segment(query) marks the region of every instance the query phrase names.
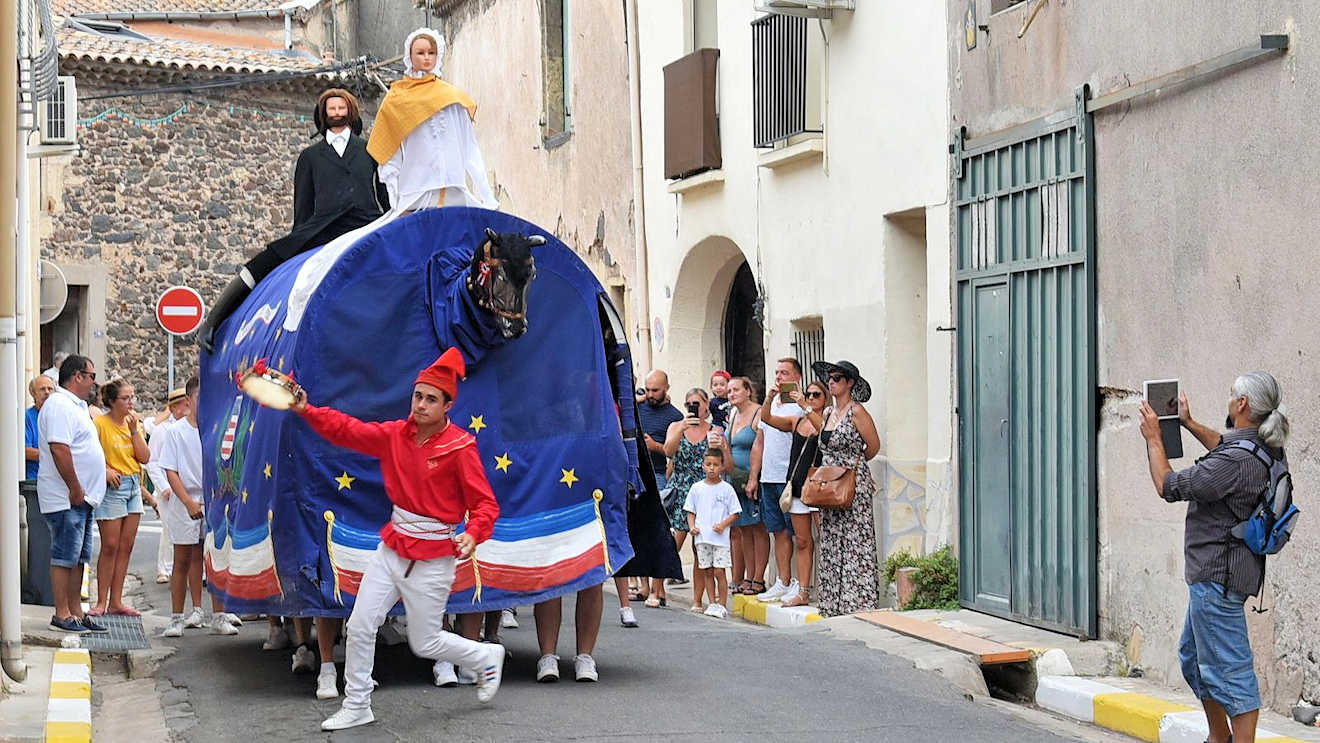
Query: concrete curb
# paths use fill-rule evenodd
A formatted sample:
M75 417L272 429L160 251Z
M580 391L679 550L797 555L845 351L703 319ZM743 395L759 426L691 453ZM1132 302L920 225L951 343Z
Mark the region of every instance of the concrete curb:
M86 743L91 741L92 734L91 717L91 656L87 649L78 648L56 650L52 668L45 730L47 743Z
M821 614L812 606L784 607L778 604L758 601L754 596L735 594L733 598L732 614L751 622L775 628L801 627L822 620Z
M1203 743L1209 733L1201 710L1144 694L1126 691L1117 687L1084 678L1068 676L1044 676L1039 679L1036 695L1036 705L1065 716L1154 743ZM1305 743L1298 739L1277 734L1262 728L1257 731L1257 740L1275 743Z

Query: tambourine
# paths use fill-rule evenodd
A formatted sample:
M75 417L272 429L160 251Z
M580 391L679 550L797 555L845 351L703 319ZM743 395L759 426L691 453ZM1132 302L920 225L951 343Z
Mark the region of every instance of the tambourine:
M250 369L239 372L237 381L243 392L263 406L275 409L286 410L292 407L302 389L294 380L293 376L268 367L263 359L258 359Z

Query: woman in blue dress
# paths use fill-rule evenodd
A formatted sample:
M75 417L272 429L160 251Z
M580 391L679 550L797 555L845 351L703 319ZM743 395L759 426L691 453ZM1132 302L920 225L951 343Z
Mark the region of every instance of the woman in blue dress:
M760 405L756 400L752 382L746 377L736 377L727 385L730 408L726 437L731 450L733 467L728 478L739 498L742 511L734 523L731 535L733 592L754 595L765 590L764 575L769 558L769 536L761 519L757 477L753 477L751 471L751 456L760 422Z

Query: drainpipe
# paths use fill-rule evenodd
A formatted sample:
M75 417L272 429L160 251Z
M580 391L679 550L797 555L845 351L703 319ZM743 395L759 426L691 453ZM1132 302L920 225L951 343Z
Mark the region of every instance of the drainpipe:
M16 681L23 681L28 673L22 657L20 574L19 569L18 480L17 459L12 455L18 448L18 409L16 366L17 357L15 277L16 160L17 138L9 133L17 131L17 24L6 22L0 32L0 664L5 674ZM0 19L17 19L16 0L0 0Z
M629 91L631 114L631 154L633 162L634 232L636 275L636 289L641 323L638 328L639 345L645 349L641 359L634 356L635 361L645 361L641 366L644 374L653 367L653 351L651 334L649 269L645 225L643 146L642 131L640 79L640 60L637 0L626 0L626 18L629 52Z
M286 50L291 50L293 46L292 37L292 23L293 9L285 9L283 18L284 22L284 46Z

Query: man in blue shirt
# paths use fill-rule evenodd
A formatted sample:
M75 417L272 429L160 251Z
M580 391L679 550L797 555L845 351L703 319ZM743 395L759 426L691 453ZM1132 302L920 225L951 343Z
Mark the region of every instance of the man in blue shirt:
M667 485L666 471L666 458L663 445L670 424L684 419L683 413L671 404L668 393L669 385L667 374L659 370L655 370L646 375L644 396L637 408L646 446L650 455L658 487L663 490Z
M26 410L25 417L25 455L26 465L25 480L35 480L38 475L40 453L38 446L38 414L41 407L49 396L55 389L55 381L43 374L36 377L29 383L28 390L35 404Z

